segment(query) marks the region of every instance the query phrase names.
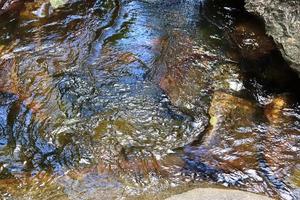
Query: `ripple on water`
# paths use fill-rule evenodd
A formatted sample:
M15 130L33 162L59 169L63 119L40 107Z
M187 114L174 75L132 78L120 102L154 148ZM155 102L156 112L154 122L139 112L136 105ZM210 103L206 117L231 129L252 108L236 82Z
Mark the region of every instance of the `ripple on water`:
M208 2L172 0L167 2L155 0L137 1L99 0L95 1L72 1L59 9L36 15L43 3L28 2L21 14L8 22L0 22L0 79L0 194L5 199L99 199L112 199L137 196L146 193L154 193L187 183L204 180L263 193L288 199L294 191L299 190L299 107L296 99L283 92L269 92L261 82L243 72L238 63L239 55L234 57L228 37L233 36L231 25L243 31L243 24L235 23L236 17L242 11L224 3L217 4ZM234 52L244 56L245 52ZM269 49L262 56L269 53Z

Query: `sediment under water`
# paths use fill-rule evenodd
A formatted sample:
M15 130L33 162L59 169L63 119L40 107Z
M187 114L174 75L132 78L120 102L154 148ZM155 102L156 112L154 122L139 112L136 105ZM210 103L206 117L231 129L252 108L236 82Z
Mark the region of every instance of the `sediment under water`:
M300 117L299 94L297 90L298 78L288 67L279 54L271 38L265 35L263 24L256 18L245 12L242 6L233 1L189 1L174 0L170 1L148 0L141 1L115 0L100 0L96 1L75 1L53 11L40 10L42 3L27 2L19 14L0 20L1 65L0 70L0 138L0 189L2 199L98 199L145 198L150 194L152 198L162 198L157 194L180 186L202 183L218 186L222 185L265 194L276 198L295 199L299 196L299 161Z

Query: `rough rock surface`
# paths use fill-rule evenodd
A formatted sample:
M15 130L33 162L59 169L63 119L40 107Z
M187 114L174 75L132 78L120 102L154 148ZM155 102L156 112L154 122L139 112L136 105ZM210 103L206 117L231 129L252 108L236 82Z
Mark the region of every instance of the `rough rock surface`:
M192 190L191 190L187 192L177 195L171 197L165 200L206 200L210 199L219 200L238 200L236 199L243 200L270 200L272 199L265 196L264 196L247 192L246 192L235 190L217 189L209 188L200 188Z
M245 0L246 4L245 6L248 11L258 15L264 19L266 26L267 34L271 35L281 51L283 56L293 69L295 69L300 74L300 0L289 0L285 1L281 0Z

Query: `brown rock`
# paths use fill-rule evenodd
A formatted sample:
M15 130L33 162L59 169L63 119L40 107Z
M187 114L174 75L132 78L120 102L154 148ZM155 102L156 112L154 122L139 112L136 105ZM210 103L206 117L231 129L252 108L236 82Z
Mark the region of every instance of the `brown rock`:
M1 0L0 3L0 16L6 14L11 14L17 12L23 7L24 3L27 0Z
M278 177L284 180L286 179L288 174L292 174L295 167L298 163L299 157L298 153L299 147L297 138L300 133L297 128L297 120L299 120L288 113L293 111L293 102L292 98L286 95L280 95L275 97L272 102L265 107L264 113L268 121L268 129L264 139L265 149L264 155L269 165L274 171Z
M237 23L234 28L230 35L231 38L236 48L237 48L241 55L241 57L252 60L256 60L268 54L273 50L276 48L275 44L272 39L272 38L266 35L265 32L263 25L258 25L258 21L250 19L249 20L240 22Z
M208 150L208 154L205 158L213 163L215 159L219 162L217 164L221 168L227 170L237 169L239 170L248 169L256 166L256 140L255 142L256 133L251 130L257 109L255 105L247 100L222 92L217 91L214 94L209 111L210 117L210 127L202 140L203 144Z
M275 97L271 103L267 105L264 111L265 115L270 123L273 124L277 124L281 122L287 118L284 116L283 115L283 109L287 107L288 105L288 97L286 96L277 96L279 97Z

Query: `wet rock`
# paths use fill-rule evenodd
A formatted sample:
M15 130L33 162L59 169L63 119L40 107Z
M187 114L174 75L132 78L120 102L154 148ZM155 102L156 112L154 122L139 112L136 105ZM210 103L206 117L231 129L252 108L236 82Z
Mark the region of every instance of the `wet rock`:
M204 171L206 174L210 173L213 178L220 182L224 182L224 184L236 184L240 181L245 181L253 179L257 181L261 181L261 178L253 173L248 172L247 169L255 169L257 165L256 150L256 139L257 134L252 130L254 126L253 122L258 108L251 102L242 98L219 91L213 93L213 97L209 111L210 119L210 127L205 131L204 135L199 144L194 147L186 148L186 152L192 159L186 159L198 166L203 165ZM197 173L203 173L201 170Z
M287 96L278 96L274 98L270 104L266 105L265 111L265 115L270 123L273 124L277 124L281 122L283 122L287 120L287 116L284 116L283 113L284 108L286 108L289 100Z
M56 8L62 7L64 5L69 1L67 0L50 0L50 2L51 6L55 9Z
M210 49L199 45L192 41L190 37L176 32L171 40L170 40L164 45L163 54L156 64L157 68L158 68L155 75L160 87L168 96L173 105L179 108L184 112L192 115L196 118L203 116L205 119L208 110L212 91L218 89L222 89L240 91L243 87L238 65L225 57L217 56L217 49Z
M234 63L227 63L225 64L220 64L217 69L218 70L214 70L213 75L213 87L215 91L220 90L233 91L237 92L243 90L244 88L243 78L244 78L241 73L240 69L238 65Z
M221 129L227 130L222 126L225 126L230 131L235 129L234 127L244 126L248 126L252 124L256 110L255 105L249 101L220 91L215 91L213 97L209 111L211 128L210 132L204 140L206 144L213 143L212 138L216 131L220 131ZM233 119L237 120L238 119L240 123L234 123Z
M252 185L253 191L259 192L263 192L265 186L260 185L259 182L267 182L273 186L273 194L288 199L292 199L294 194L287 184L286 178L293 168L298 159L297 150L299 146L296 139L299 135L296 119L286 112L294 109L288 109L290 100L285 95L276 97L269 105L267 105L264 111L250 101L224 92L216 91L213 96L209 111L210 119L210 125L199 144L188 148L186 148L187 160L204 169L198 170L197 173L210 172L213 178L227 185L245 184ZM271 121L260 124L257 117L264 113L266 114L266 118Z
M298 165L293 171L291 176L291 180L292 182L296 187L300 187L300 165Z
M66 0L39 0L41 1L36 0L32 1L24 0L1 0L0 3L0 16L6 14L12 14L14 13L19 14L24 18L31 18L36 17L43 18L48 16L53 13L53 10L62 7L66 4L69 3L74 2L77 0L72 1Z
M284 1L278 0L268 0L264 1L260 0L246 0L246 8L247 10L260 16L264 19L266 27L267 33L272 36L283 56L288 62L292 68L300 72L300 31L300 5L299 1L295 0Z
M245 168L250 168L256 164L255 151L255 141L254 139L256 134L251 129L257 109L254 104L244 99L222 92L218 91L214 93L209 111L210 119L210 128L202 140L202 147L209 149L209 154L219 161L217 165L224 169L228 168L242 170Z
M47 197L51 199L55 198L56 199L62 199L60 200L68 199L66 194L64 194L63 187L54 181L58 178L49 174L49 173L42 172L32 176L29 174L19 174L18 177L4 179L0 179L1 186L0 187L0 193L4 199L14 199L18 200L25 199L39 199Z
M153 79L156 79L161 89L166 93L172 104L179 108L183 112L188 114L196 118L196 123L199 123L202 128L207 124L208 120L207 115L210 99L210 91L212 87L210 76L211 76L210 72L211 66L214 63L216 56L212 53L200 47L193 42L189 36L177 31L173 33L173 38L169 39L163 46L163 54L157 62L154 72Z
M11 14L16 12L20 10L24 4L25 0L1 0L0 3L0 16L6 14Z
M108 199L115 199L118 196L130 195L130 192L134 194L140 190L145 190L145 185L148 184L161 186L165 189L170 187L170 182L166 180L175 174L180 172L180 169L183 165L183 161L175 154L171 154L157 160L154 156L146 157L142 155L134 160L126 159L121 159L115 164L108 164L100 161L96 166L88 167L80 169L71 170L64 175L57 178L56 179L57 184L64 188L69 197L75 195L80 195L84 194L84 197L88 197L92 199L99 199L99 196ZM91 193L88 188L92 185L93 191ZM107 184L104 188L99 182ZM117 196L113 195L117 193ZM106 197L105 195L111 195Z
M275 49L275 45L271 37L267 36L265 33L264 27L256 20L252 18L243 21L239 20L235 25L230 35L232 41L240 53L242 58L244 58L252 60L256 60L268 54L273 50Z
M53 7L52 9L51 5L48 0L40 0L42 1L37 1L29 2L25 3L24 9L20 12L20 16L24 19L38 18L42 18L50 16L53 12Z
M247 192L235 190L222 189L210 188L200 188L192 190L178 195L175 195L171 197L166 199L167 200L208 200L206 199L222 200L226 199L227 200L238 200L236 199L243 200L270 200L272 199L265 196L264 196Z
M19 94L19 90L18 88L19 82L15 69L15 60L13 59L9 59L5 60L1 60L0 75L1 79L0 84L0 91L3 92L7 92L12 93Z
M265 106L264 113L268 121L266 131L262 139L260 150L260 156L266 161L260 163L264 170L269 171L266 174L267 179L273 184L276 185L281 197L285 199L294 199L296 194L291 189L285 185L290 181L288 178L288 174L293 174L293 170L296 174L293 178L294 182L297 178L297 163L299 159L299 155L297 153L299 150L298 138L300 133L299 131L298 118L293 115L291 111L294 110L293 106L293 102L292 97L284 94L282 94L273 98L271 103Z
M25 19L40 18L44 18L48 17L52 15L56 9L60 8L69 3L73 3L77 1L78 0L35 0L33 1L26 1L24 4L24 6L20 13L21 18Z

